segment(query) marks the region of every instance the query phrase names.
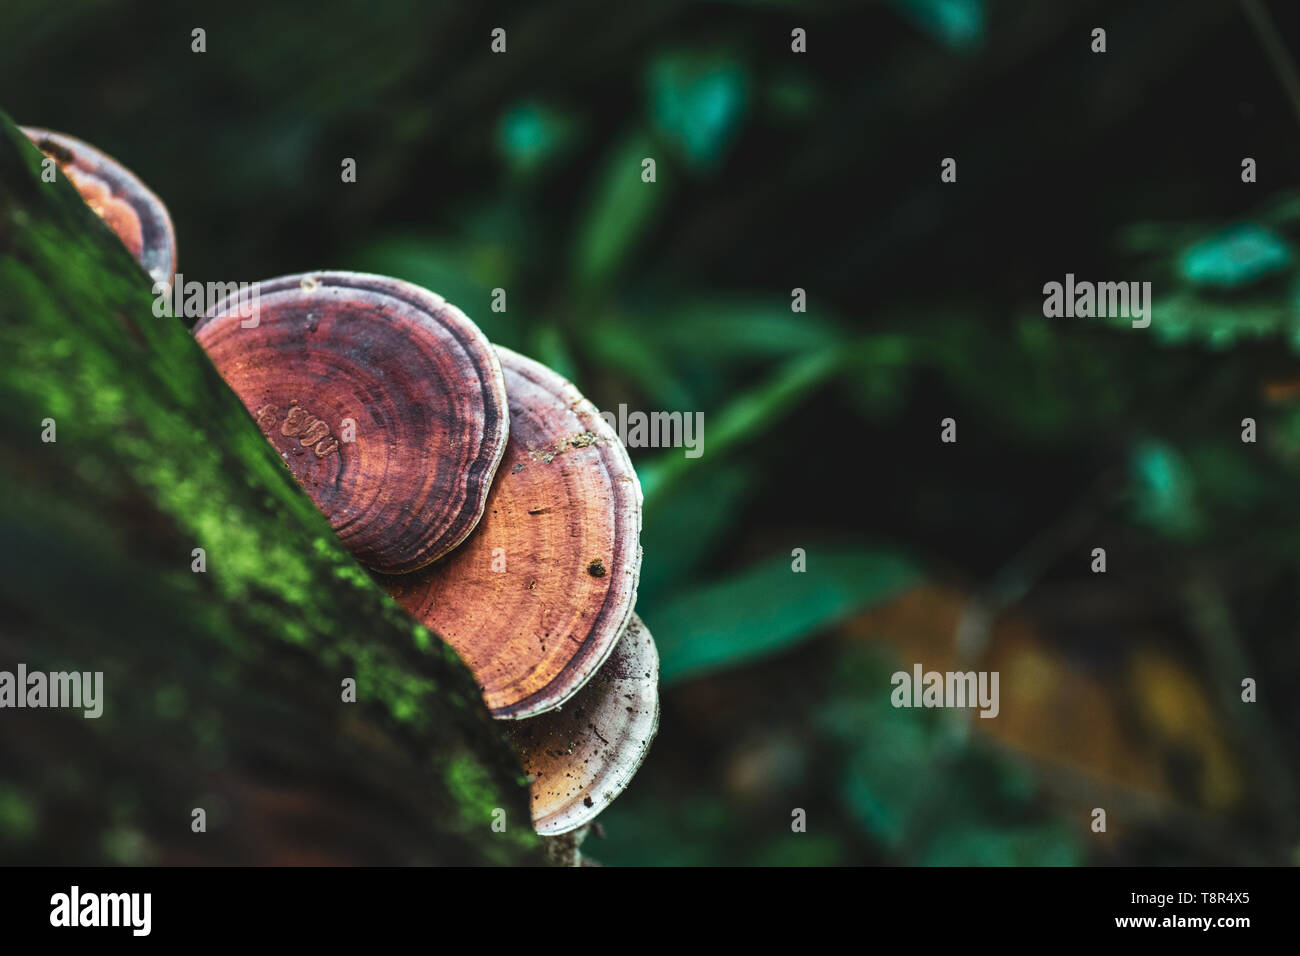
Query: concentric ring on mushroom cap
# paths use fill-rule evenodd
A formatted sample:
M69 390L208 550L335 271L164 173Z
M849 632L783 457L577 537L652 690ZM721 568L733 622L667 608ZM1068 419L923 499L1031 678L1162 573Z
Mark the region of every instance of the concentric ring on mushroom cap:
M385 587L407 610L451 644L475 674L490 710L499 718L524 718L550 710L573 696L610 655L632 612L640 568L641 490L628 455L614 430L572 384L540 363L498 347L510 409L510 438L481 523L460 549L418 575L386 580Z
M473 529L482 514L492 480L505 448L508 429L505 388L499 361L484 335L462 312L429 291L395 279L348 272L325 272L283 277L256 284L255 309L235 296L216 305L195 328L195 337L354 556L376 570L399 574L420 568L456 547Z
M526 772L532 776L530 796L534 828L541 834L556 835L574 830L591 821L627 787L643 761L659 725L658 654L650 633L634 612L609 659L582 690L562 707L528 720L511 723L507 732Z
M116 160L75 137L35 127L21 127L22 131L44 153L54 159L87 203L119 237L155 282L171 284L177 264L175 235L168 211L160 199L137 177Z

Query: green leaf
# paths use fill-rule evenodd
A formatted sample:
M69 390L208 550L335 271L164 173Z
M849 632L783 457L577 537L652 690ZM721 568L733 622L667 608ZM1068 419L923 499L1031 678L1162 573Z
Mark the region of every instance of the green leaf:
M736 378L775 359L787 360L806 353L833 350L847 341L840 324L823 315L794 313L778 299L717 299L692 299L682 303L670 301L638 309L630 315L605 314L600 321L585 325L579 342L587 356L635 383L649 401L667 409L699 409L730 394L736 383L726 372L736 371Z
M1241 224L1224 230L1189 247L1179 256L1178 273L1194 286L1225 290L1245 287L1286 270L1292 262L1291 250L1285 239L1271 231L1252 224Z
M841 370L851 356L837 348L809 354L793 360L780 367L770 378L738 396L718 414L707 416L705 453L717 458L739 444L762 433L777 419L792 412L795 406L806 394ZM699 464L700 459L686 459L679 450L663 454L639 470L648 508L654 499ZM792 446L797 447L798 435L792 439Z
M665 349L687 354L707 354L710 362L758 358L785 358L797 353L829 348L843 343L847 336L832 318L815 312L795 313L790 310L789 301L766 298L746 300L714 299L692 300L658 313L662 318L653 322L648 315L639 324L641 331Z
M855 717L859 744L845 755L840 795L852 818L871 837L890 849L901 848L913 827L913 822L934 786L935 778L930 769L939 764L946 741L929 713L890 708L883 690L874 703L856 702L845 707L846 714ZM886 677L879 685L885 689L889 686ZM823 717L835 718L834 712L829 711Z
M644 615L660 647L662 681L668 683L745 663L791 647L871 604L882 602L919 581L919 572L912 562L892 550L862 548L848 549L814 545L806 548L806 571L794 572L790 554L779 554L722 582L703 586L656 608L646 607Z
M1281 336L1292 350L1300 350L1300 313L1281 296L1253 296L1247 299L1206 298L1191 291L1182 291L1171 295L1157 298L1151 308L1151 326L1147 329L1132 329L1134 335L1151 335L1160 345L1173 347L1197 345L1223 351L1243 342ZM1131 329L1131 318L1107 316L1104 321L1123 330ZM1300 288L1292 292L1292 299L1300 300Z
M1189 539L1199 534L1204 524L1195 496L1195 482L1177 448L1163 441L1152 440L1142 443L1134 450L1131 461L1131 472L1134 490L1134 514L1137 521L1147 525L1174 539Z
M603 320L585 325L579 343L586 356L595 364L609 369L637 385L650 401L665 408L683 410L699 407L695 397L672 363L667 360L655 343L647 341L647 323L628 322L615 315L608 315Z
M727 147L738 131L748 105L750 80L744 64L728 55L673 53L659 58L649 68L648 81L650 113L657 130L686 161L689 168L710 171L719 165Z
M668 183L662 179L663 163L657 163L657 182L642 181L642 163L645 158L654 158L655 151L648 137L640 133L627 136L613 151L595 191L578 236L573 254L575 278L582 286L599 286L614 276L637 241L647 229L657 210L665 200Z
M985 27L985 14L983 0L895 0L894 6L903 16L949 49L957 51L968 51L979 47L983 42Z
M747 497L756 480L753 470L738 463L730 463L696 472L646 509L642 535L644 555L638 587L638 596L645 607L654 606L668 589L696 570L702 560L743 514Z
M577 365L563 331L553 323L540 323L529 330L526 337L527 343L522 350L527 356L547 366L572 383L578 379Z

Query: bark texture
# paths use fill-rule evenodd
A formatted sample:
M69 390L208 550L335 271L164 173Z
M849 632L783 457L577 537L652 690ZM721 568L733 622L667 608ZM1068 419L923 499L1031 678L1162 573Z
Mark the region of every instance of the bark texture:
M42 183L39 151L0 113L0 574L0 670L103 672L103 716L93 720L72 709L0 709L0 863L526 863L546 860L530 824L524 779L471 676L451 649L401 611L351 558L179 319L154 317L149 278L67 182ZM356 679L357 703L342 701L344 679ZM203 809L207 832L194 832L195 809ZM207 571L192 570L201 547Z

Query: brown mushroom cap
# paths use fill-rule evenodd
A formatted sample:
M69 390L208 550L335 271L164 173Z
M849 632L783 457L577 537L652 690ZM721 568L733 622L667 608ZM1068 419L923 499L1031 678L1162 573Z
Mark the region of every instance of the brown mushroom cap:
M652 637L635 613L611 656L584 688L563 707L528 720L510 724L508 733L525 771L532 776L531 795L534 826L540 834L553 835L569 832L591 821L626 788L642 762L658 727L658 656Z
M475 674L491 712L501 718L524 718L550 710L573 696L609 656L632 613L640 567L641 490L627 453L615 432L573 385L540 363L498 347L511 419L508 445L479 528L460 549L421 574L385 581L386 588L407 610L450 643Z
M427 290L396 279L346 272L324 272L283 277L258 284L256 326L246 305L231 297L214 307L194 329L198 341L351 552L368 567L391 573L410 572L438 558L462 542L481 517L492 479L505 448L508 429L505 388L499 361L484 335L462 312Z
M161 200L127 169L115 160L86 143L71 136L33 127L21 127L23 133L56 162L87 203L119 237L155 282L171 284L176 268L176 242L169 214Z

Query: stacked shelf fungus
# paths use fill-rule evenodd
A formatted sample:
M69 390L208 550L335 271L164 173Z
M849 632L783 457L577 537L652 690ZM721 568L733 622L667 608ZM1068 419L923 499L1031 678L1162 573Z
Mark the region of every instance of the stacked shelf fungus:
M211 306L193 329L196 339L349 550L413 616L451 644L474 673L493 716L510 722L507 733L532 781L533 826L544 835L577 834L629 784L658 726L658 658L652 638L633 611L640 568L641 490L626 450L611 427L571 383L532 359L492 345L467 316L432 292L396 279L350 272L319 272L256 283L251 312L245 290ZM23 128L29 139L54 162L158 285L175 280L176 244L169 214L156 195L119 163L78 139L38 128Z
M503 348L498 349L510 411L510 437L478 531L464 547L422 573L388 581L388 590L406 609L455 646L477 676L489 707L498 718L525 718L549 711L569 700L611 654L632 613L640 564L641 491L626 451L611 427L571 384L543 365Z
M348 548L411 614L452 645L475 674L492 715L513 721L508 734L532 780L533 825L544 835L564 834L585 826L628 785L658 728L657 657L651 637L633 613L640 566L641 490L627 453L615 432L573 385L534 360L492 345L463 313L432 293L397 279L327 271L261 282L257 322L233 299L215 305L195 328L196 338Z

